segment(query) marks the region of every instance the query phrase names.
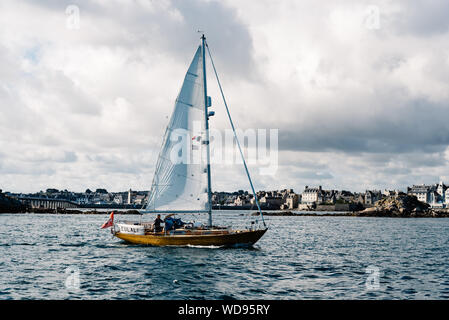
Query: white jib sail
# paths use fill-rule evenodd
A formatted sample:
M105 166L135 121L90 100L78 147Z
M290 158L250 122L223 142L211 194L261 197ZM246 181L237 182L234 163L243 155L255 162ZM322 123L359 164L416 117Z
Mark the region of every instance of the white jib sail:
M207 178L207 167L205 159L207 145L203 143L205 135L205 121L203 69L201 46L197 50L185 77L182 87L176 101L173 113L165 133L162 148L160 152L146 210L167 212L180 211L207 211L208 207Z

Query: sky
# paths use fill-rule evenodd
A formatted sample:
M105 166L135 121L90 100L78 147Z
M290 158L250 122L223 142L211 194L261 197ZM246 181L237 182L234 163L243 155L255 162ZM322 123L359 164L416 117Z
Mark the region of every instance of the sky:
M243 0L93 0L89 1L33 0L1 0L0 5L0 190L15 192L36 192L50 188L83 191L87 189L105 188L109 191L149 190L162 138L186 71L200 41L199 29L205 31L236 127L243 129L278 129L278 168L271 174L262 174L257 163L249 166L256 190L292 188L300 193L305 185L356 191L371 189L403 189L412 184L449 182L449 18L449 2L442 0L415 1L399 0L391 1ZM250 190L241 163L212 167L212 189L216 191ZM220 129L228 128L225 110L208 64L208 87L216 114L211 120L211 126Z

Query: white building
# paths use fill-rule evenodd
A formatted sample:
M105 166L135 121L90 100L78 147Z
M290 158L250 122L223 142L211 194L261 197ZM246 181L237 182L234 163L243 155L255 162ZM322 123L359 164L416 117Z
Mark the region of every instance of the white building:
M318 202L321 198L322 191L322 187L320 186L317 188L310 188L307 186L305 186L305 188L301 196L301 203L306 204L310 204Z
M413 195L416 196L418 200L425 203L429 203L430 200L431 186L422 184L423 185L412 185L414 186L408 188L407 192L409 195Z
M449 203L449 197L448 186L444 185L445 184L442 182L432 185L415 185L407 188L407 194L416 196L419 201L424 202L428 204L434 208L441 208L448 207Z

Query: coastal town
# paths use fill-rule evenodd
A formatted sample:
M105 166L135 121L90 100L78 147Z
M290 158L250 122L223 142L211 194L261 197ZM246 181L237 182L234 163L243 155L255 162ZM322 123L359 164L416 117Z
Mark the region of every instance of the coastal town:
M419 201L427 204L430 208L441 209L449 207L449 186L440 181L439 183L427 185L423 184L410 186L405 190L367 190L363 192L353 192L345 190L337 190L325 189L320 186L306 186L299 194L292 189L268 191L258 191L257 196L262 210L329 211L358 211L373 207L375 203L388 197L404 193L410 196L415 196ZM0 191L0 212L7 212L8 204L10 208L25 207L35 209L99 208L106 209L114 208L133 209L141 209L145 207L148 199L148 191L135 191L131 189L121 192L110 192L101 188L93 190L88 189L84 192L75 192L50 188L43 191L28 194L5 192ZM212 204L214 209L223 210L251 210L257 208L254 196L247 191L241 190L234 192L212 192Z

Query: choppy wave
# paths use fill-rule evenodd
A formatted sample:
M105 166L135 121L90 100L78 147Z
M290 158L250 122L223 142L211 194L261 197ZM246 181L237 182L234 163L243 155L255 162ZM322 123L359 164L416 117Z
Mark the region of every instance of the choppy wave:
M104 215L91 215L81 218L76 215L4 215L0 227L1 240L0 247L0 295L3 299L233 299L449 299L449 277L446 270L449 259L449 219L366 219L354 217L266 217L270 228L263 238L252 248L225 248L216 246L160 247L130 245L110 236L110 232L96 228L104 222ZM246 219L237 212L226 211L215 215L216 224L243 225Z

